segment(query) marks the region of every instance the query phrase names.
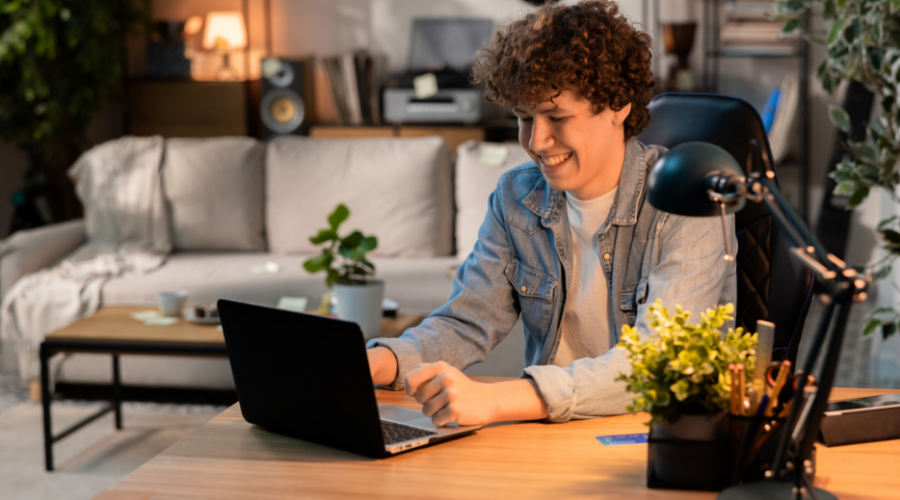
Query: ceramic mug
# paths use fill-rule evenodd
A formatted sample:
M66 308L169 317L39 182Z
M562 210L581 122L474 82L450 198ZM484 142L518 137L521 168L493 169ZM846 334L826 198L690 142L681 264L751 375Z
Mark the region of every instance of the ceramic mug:
M157 293L157 302L161 313L165 316L180 317L185 306L188 296L187 290L173 290L171 291L165 291Z

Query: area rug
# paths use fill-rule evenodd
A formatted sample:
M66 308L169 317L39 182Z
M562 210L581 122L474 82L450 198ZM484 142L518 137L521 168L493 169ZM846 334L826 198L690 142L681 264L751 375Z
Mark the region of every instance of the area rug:
M41 405L29 402L17 404L0 413L0 500L89 500L224 410L224 407L124 403L123 408L123 430L115 431L112 413L103 417L54 445L56 471L49 473L44 469ZM52 413L55 433L95 411L100 405L88 404L54 403Z

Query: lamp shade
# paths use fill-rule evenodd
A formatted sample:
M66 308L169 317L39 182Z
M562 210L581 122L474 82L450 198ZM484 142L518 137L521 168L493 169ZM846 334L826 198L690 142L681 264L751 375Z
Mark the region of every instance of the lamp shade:
M674 147L658 160L651 170L648 183L648 201L656 208L676 215L693 216L716 216L721 214L720 205L710 199L708 190L713 187L713 180L730 175L740 178L745 174L730 153L718 146L704 142L687 142ZM745 205L745 199L741 198L737 202L726 205L726 213L738 212Z
M225 12L217 11L208 13L206 19L206 27L203 39L203 47L207 49L212 49L217 47L217 40L222 37L227 43L229 49L239 49L246 46L247 40L243 17L241 13L237 12Z

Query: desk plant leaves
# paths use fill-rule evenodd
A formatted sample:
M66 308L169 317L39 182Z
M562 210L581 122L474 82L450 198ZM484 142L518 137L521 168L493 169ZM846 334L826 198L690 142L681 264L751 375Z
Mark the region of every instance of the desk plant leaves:
M375 249L378 243L376 236L365 236L359 231L354 231L348 236L341 238L338 232L339 227L350 215L349 209L340 203L327 219L329 227L319 231L317 235L311 237L309 241L315 245L323 245L322 253L304 262L304 267L310 274L322 271L326 272L326 284L330 289L334 283L347 284L365 284L375 271L375 266L366 259L366 253Z
M677 305L673 316L659 299L648 309L649 326L657 332L645 339L633 326L624 326L618 347L626 350L633 371L630 375L620 374L617 380L626 382L628 390L636 395L632 404L626 408L633 412L647 411L652 415L651 424L664 421L675 423L685 414L714 414L728 409L730 394L729 364L744 364L747 382L751 383L756 356L757 334L746 333L742 328L731 329L723 336L720 330L725 323L733 319L734 306L730 304L719 306L702 314L700 324L688 324L691 314Z

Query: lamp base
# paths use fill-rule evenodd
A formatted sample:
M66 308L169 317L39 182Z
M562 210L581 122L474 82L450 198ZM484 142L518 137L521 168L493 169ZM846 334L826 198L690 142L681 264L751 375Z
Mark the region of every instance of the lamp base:
M793 483L782 481L766 481L760 482L748 483L731 487L723 491L718 495L717 500L788 500L812 498L810 495L805 495L795 494ZM814 488L815 493L817 500L838 500L834 494L818 488Z

